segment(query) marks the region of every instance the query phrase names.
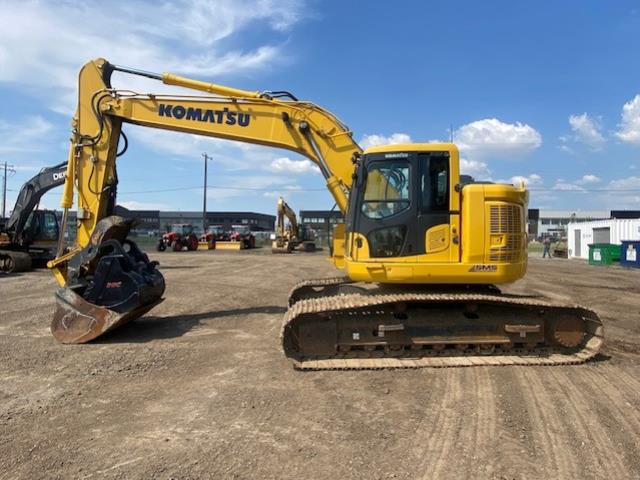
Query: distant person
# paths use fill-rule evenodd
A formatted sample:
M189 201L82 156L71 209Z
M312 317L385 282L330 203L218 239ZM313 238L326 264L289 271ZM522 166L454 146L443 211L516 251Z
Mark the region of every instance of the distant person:
M545 237L543 241L543 257L544 259L546 255L549 258L551 258L550 251L551 244L551 240L550 237Z

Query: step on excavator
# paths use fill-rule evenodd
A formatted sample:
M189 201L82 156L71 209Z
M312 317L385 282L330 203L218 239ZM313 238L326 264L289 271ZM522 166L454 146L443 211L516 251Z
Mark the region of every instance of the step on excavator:
M306 252L312 252L316 250L315 238L312 230L305 224L298 223L295 213L291 207L286 203L282 197L279 197L277 204L276 231L272 243L272 253L276 254L287 253L291 253L295 250ZM288 223L284 220L288 220Z
M131 222L112 214L108 199L117 184L115 165L124 123L239 141L292 150L316 163L336 204L345 217L345 223L334 226L331 260L344 276L304 281L293 288L280 331L283 351L297 369L357 369L581 363L597 354L603 342L603 326L596 313L588 309L543 298L502 294L497 286L523 278L527 267L527 192L523 186L461 181L458 150L453 143L397 144L360 149L348 127L331 113L310 102L299 100L287 91L247 91L165 73L159 74L114 65L101 58L86 63L79 74L79 92L61 204L65 216L77 193L78 246L48 263L61 287L56 294L57 306L51 326L54 337L64 343L84 343L150 310L162 300L165 284L157 263L150 261L127 236ZM110 80L113 71L150 78L192 90L190 96L140 93L112 88Z
M54 211L38 209L38 205L43 195L54 188L63 185L67 168L66 162L50 167L44 168L22 186L11 214L6 223L0 226L0 272L13 273L28 271L34 266L43 267L47 262L55 257L57 243L60 233L57 217Z

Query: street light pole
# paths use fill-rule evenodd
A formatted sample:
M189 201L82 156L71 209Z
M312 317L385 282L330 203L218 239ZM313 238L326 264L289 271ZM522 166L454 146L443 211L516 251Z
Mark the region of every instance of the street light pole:
M3 178L2 197L2 219L6 219L6 202L7 180L7 173L15 173L13 165L8 165L6 161L5 161L3 166L4 170Z
M206 152L202 154L204 161L204 181L203 204L203 215L202 220L203 230L203 234L206 234L207 220L206 221L207 203L207 162L211 159Z

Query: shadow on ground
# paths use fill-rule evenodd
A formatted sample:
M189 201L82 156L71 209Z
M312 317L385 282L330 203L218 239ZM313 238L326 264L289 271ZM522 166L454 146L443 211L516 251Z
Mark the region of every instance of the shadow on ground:
M145 316L122 326L98 339L94 343L108 344L113 343L142 343L154 340L176 338L181 336L198 326L205 320L214 320L218 318L255 314L282 314L286 311L286 307L276 306L261 306L244 308L205 312L192 314L181 314L161 317L157 316Z

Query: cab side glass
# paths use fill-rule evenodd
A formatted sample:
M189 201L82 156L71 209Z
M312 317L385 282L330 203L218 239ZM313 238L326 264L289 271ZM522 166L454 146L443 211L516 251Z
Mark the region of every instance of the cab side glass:
M398 213L408 208L410 203L410 169L407 162L376 162L369 165L367 172L366 183L361 212L369 218L378 219L389 217Z

